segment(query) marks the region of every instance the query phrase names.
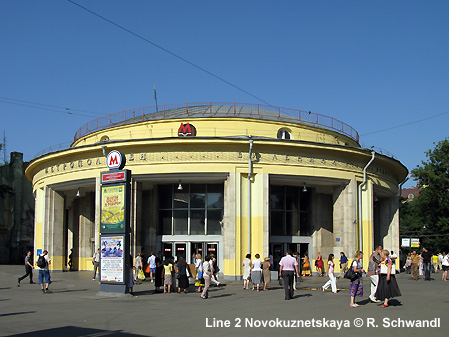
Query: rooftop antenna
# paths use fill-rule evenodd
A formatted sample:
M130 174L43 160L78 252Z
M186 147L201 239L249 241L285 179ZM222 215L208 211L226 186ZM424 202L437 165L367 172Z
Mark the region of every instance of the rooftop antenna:
M154 85L154 97L156 105L156 110L158 113L158 109L157 96L155 84Z

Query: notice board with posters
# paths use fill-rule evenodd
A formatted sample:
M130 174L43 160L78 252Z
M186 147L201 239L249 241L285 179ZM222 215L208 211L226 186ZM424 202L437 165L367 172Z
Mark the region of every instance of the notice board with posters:
M101 236L101 248L100 252L101 258L100 272L101 278L101 282L110 282L118 284L124 284L125 282L124 272L125 266L124 255L125 235L117 235L115 236Z

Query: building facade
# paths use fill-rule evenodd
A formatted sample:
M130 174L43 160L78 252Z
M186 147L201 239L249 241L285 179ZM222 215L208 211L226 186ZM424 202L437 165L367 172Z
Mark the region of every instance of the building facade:
M103 117L88 123L79 129L70 148L46 154L34 159L25 172L32 182L36 200L35 227L35 249L48 249L53 258L52 269L65 270L70 253L74 270L92 269L91 257L99 243L100 201L100 173L106 171L106 155L114 149L126 154L126 168L132 171L131 229L131 250L134 255L142 251L148 256L151 251L161 251L164 256L184 256L189 262L193 253L215 254L221 271L226 279L240 279L243 272L242 261L247 253L272 257L274 268L288 249L309 255L313 260L319 251L325 258L330 252L337 256L341 250L351 257L356 249L362 249L368 257L374 246L380 244L390 250L399 251L398 185L407 177L407 169L397 160L360 147L357 132L347 125L332 118L303 111L257 105L239 104L188 104L135 109Z

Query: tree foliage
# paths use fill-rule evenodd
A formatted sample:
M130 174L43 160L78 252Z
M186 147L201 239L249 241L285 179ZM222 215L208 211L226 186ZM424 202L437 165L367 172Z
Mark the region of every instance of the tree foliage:
M430 249L432 252L449 251L449 141L446 139L437 143L434 149L426 152L427 160L413 170L412 173L418 184L420 195L407 205L403 205L401 208L404 213L401 218L404 222L404 226L401 226L404 233L409 231L418 234L416 236L420 238L423 246Z

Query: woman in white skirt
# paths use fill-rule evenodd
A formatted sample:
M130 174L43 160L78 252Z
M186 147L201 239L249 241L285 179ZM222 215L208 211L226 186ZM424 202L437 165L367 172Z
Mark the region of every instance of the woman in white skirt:
M334 274L334 269L335 263L333 262L334 256L334 254L330 254L328 258L328 269L325 275L329 277L329 281L325 284L322 287L323 293L330 285L333 293L337 293L337 280Z

